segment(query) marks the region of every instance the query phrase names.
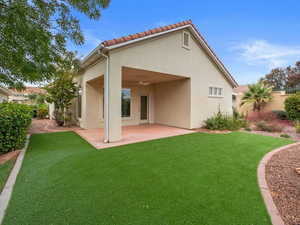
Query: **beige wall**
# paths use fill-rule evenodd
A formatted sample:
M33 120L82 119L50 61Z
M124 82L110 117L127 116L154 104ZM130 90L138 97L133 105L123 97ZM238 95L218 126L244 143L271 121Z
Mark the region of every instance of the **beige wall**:
M223 112L232 113L232 87L212 61L208 57L204 51L195 40L191 41L191 46L189 50L182 47L182 31L177 31L161 37L141 42L115 50L110 53L111 60L115 68L119 68L122 66L153 71L162 73L178 75L179 76L191 78L191 98L190 111L191 113L190 128L195 128L200 127L205 119L211 116L218 111L219 107ZM224 88L224 97L220 98L216 98L208 97L208 90L209 86L218 86ZM180 119L185 120L185 118Z
M261 111L263 112L267 112L277 110L284 110L284 103L285 99L289 96L283 91L275 91L273 92L272 93L272 100L263 107ZM237 110L241 113L246 114L250 114L252 111L252 106L251 104L240 106L241 100L243 96L243 93L238 93L236 100L236 104Z
M121 107L122 67L126 67L146 70L189 78L188 81L171 84L158 84L148 86L154 86L154 95L150 90L151 95L150 100L154 106L150 109L155 113L150 113L152 122L164 123L169 125L187 128L196 128L201 126L203 121L217 112L219 108L226 113L232 113L232 87L212 61L208 57L198 42L192 39L190 49L182 48L182 35L183 31L176 31L150 40L143 41L110 51L109 85L110 111L110 133L114 135L112 139L119 140L121 133L121 116L120 118ZM97 112L98 103L94 104L101 95L95 93L93 89L87 85L87 81L91 80L104 74L106 63L103 61L91 66L86 70L82 79L82 85L84 94L83 99L83 109L81 125L87 129L96 125L95 121L102 120L95 115L100 115L101 111ZM208 97L209 86L223 87L224 96L220 98ZM123 121L124 125L138 124L138 104L133 104L135 114L131 120ZM136 102L140 89L133 89L133 102ZM176 114L172 114L167 117L170 111L179 110ZM90 116L95 119L92 125L88 120ZM100 122L95 126L100 126Z
M191 109L190 104L191 100L190 95L190 79L184 79L186 80L181 80L169 82L161 83L155 85L155 97L154 99L155 109L154 113L155 117L155 123L167 125L172 126L185 128L190 129Z

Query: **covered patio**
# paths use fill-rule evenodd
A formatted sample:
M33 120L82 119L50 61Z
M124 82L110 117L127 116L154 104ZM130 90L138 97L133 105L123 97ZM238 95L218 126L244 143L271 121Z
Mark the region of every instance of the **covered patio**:
M79 129L75 131L78 134L97 149L102 149L117 146L140 142L145 141L162 138L181 135L197 132L195 130L191 130L162 125L154 124L141 124L143 125L125 126L122 127L122 140L118 141L119 142L104 143L104 128L86 129Z

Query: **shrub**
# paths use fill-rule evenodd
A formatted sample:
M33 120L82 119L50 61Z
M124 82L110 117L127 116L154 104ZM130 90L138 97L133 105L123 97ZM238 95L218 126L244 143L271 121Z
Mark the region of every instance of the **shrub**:
M261 122L256 123L256 129L261 131L272 132L280 132L284 129L282 127L274 124L268 124L268 123L264 121L259 121Z
M288 119L287 114L285 111L281 110L273 110L272 112L276 115L278 119L285 120L287 120Z
M250 132L251 131L253 130L249 127L246 127L245 130Z
M297 93L290 96L286 99L284 105L285 103L285 110L289 119L294 120L300 120L300 92Z
M223 114L220 112L217 113L217 114L210 118L204 121L205 125L204 127L208 129L215 130L237 130L246 125L247 123L244 119L240 118L238 119L232 116L230 116Z
M273 112L269 111L270 112L253 112L247 115L247 120L252 122L267 121L272 121L277 119L277 115Z
M48 105L46 104L40 104L38 105L37 106L37 110L36 114L39 119L45 119L48 115Z
M280 137L285 138L289 138L291 137L287 134L281 134Z
M37 105L29 105L29 106L31 109L32 113L32 117L35 118L37 117Z
M0 153L5 153L14 150L19 149L23 147L26 139L27 130L31 122L32 115L32 111L30 106L21 104L13 103L1 103L0 106Z
M300 133L300 121L296 121L295 123L296 133Z

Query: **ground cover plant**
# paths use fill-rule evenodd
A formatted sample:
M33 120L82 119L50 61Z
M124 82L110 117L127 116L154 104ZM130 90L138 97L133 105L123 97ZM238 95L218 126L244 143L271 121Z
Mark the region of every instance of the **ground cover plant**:
M291 143L290 140L240 132L235 132L228 134L211 134L197 133L116 147L98 151L73 132L60 132L59 133L41 134L32 135L29 147L24 160L3 225L39 225L43 224L62 225L114 225L118 224L127 225L158 225L206 224L213 225L227 224L236 225L246 224L259 225L271 225L270 221L258 188L256 173L258 163L265 154L275 148Z

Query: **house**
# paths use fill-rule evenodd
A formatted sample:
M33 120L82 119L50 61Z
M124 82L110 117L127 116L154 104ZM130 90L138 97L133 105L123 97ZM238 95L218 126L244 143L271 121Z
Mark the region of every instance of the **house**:
M228 113L232 113L232 90L238 85L234 79L201 35L190 19L182 22L103 42L82 60L82 72L76 77L76 81L80 87L80 95L78 99L76 113L80 127L85 128L104 128L104 142L110 142L119 141L122 137L122 126L135 125L153 123L189 129L198 128L202 125L204 120L211 116L219 110Z
M42 89L37 87L26 87L22 90L10 89L10 93L11 93L9 96L9 102L15 102L25 104L34 104L34 100L30 98L31 95L44 94L45 94L45 90Z
M246 92L249 90L248 85L241 85L233 89L233 103L238 112L243 114L246 115L250 115L253 111L253 106L250 104L246 104L242 106L240 105L244 94ZM273 90L271 94L272 98L272 100L264 105L264 106L261 111L263 112L280 111L284 111L284 103L285 99L290 95L285 91L275 91Z
M0 103L8 101L8 98L10 94L10 92L7 88L1 87L0 88Z

